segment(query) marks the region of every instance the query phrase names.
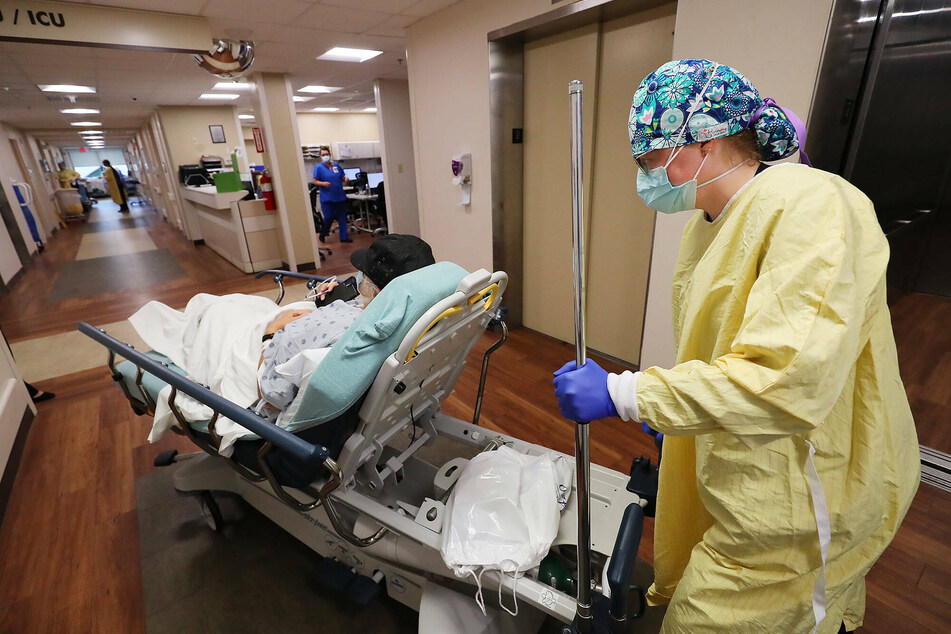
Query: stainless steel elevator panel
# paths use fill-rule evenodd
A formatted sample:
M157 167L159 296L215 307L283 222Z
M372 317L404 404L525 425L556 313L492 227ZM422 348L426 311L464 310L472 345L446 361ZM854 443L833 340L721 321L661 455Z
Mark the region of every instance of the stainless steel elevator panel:
M852 129L859 107L859 99L880 4L879 0L864 2L836 0L831 14L826 43L808 124L807 153L816 167L827 171L842 174Z
M834 8L811 116L807 150L818 168L842 174L871 198L892 250L889 277L890 290L925 292L951 296L951 155L946 148L951 132L951 116L947 105L951 96L951 0L841 0Z

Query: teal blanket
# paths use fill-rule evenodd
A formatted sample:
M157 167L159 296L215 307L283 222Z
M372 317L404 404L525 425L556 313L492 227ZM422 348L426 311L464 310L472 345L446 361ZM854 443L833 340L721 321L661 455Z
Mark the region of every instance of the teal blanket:
M315 369L301 396L299 408L285 428L293 432L331 420L342 414L354 404L372 384L386 358L395 352L410 329L434 304L455 292L460 282L468 273L457 265L450 262L439 262L422 269L397 277L385 287Z

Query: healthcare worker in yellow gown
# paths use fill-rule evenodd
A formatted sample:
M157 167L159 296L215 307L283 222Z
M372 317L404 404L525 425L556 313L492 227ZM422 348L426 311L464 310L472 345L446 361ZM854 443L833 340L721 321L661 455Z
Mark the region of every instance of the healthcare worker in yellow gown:
M804 141L806 131L794 114L761 97L747 78L732 68L706 60L688 59L668 63L646 77L635 92L628 128L638 168L638 192L648 205L661 212L693 214L683 234L673 285L673 322L677 355L675 367L609 374L590 360L579 370L572 361L555 374L556 395L565 418L586 421L612 416L643 423L645 431L665 434L655 525L655 580L648 597L653 604L669 603L663 633L837 633L861 626L865 604L864 576L895 535L918 487L920 468L916 431L900 376L884 286L889 249L870 200L841 177L799 164L764 165L794 153Z
M109 160L103 160L102 164L104 177L107 183L111 199L115 203L120 205L120 212L125 213L131 212L128 206L128 197L124 181L121 173L112 166Z

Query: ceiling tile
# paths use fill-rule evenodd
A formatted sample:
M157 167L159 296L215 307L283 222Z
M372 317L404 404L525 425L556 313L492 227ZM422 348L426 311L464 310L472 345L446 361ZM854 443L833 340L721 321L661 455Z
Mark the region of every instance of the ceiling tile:
M422 0L411 7L401 12L407 15L411 15L419 17L426 17L439 11L457 2L459 0Z
M397 14L409 8L418 3L418 0L321 0L320 4L345 8L347 10L360 10L375 11L393 14Z
M113 7L151 11L158 11L169 13L189 15L197 15L202 6L201 0L162 0L158 6L155 0L82 0L85 4L90 4Z
M405 36L405 28L420 19L416 16L400 15L395 15L365 33L369 35L377 35L401 38Z
M362 33L384 22L390 14L373 11L368 11L345 9L318 4L313 6L297 19L296 24L300 26L332 31L340 33Z
M234 19L238 16L248 16L247 22L254 23L289 24L295 22L299 16L312 7L313 3L296 0L267 0L266 4L258 0L209 0L201 12L203 16Z

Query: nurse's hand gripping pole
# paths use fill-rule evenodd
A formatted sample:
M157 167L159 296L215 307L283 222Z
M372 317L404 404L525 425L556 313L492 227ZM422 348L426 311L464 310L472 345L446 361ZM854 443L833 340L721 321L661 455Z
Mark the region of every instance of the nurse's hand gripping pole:
M583 200L583 155L582 100L583 82L575 80L569 83L572 226L573 242L572 254L574 283L574 308L576 363L579 368L586 362L585 319ZM578 519L577 569L578 603L574 626L579 633L586 634L591 631L592 617L591 578L590 497L589 485L590 468L588 421L575 421L575 449Z

